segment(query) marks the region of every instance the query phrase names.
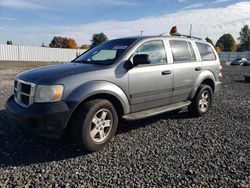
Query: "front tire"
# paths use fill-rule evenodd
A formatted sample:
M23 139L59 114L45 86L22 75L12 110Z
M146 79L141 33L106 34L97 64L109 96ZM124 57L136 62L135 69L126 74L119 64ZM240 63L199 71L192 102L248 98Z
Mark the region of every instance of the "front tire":
M210 109L212 104L213 98L213 91L210 86L202 84L199 88L195 96L192 101L191 105L188 107L188 111L193 115L197 117L199 117L205 115Z
M117 129L118 123L118 116L116 111L111 102L107 100L103 99L95 99L97 100L92 100L82 104L73 115L71 123L71 137L73 141L82 145L86 149L90 151L95 151L99 150L108 144L115 134Z

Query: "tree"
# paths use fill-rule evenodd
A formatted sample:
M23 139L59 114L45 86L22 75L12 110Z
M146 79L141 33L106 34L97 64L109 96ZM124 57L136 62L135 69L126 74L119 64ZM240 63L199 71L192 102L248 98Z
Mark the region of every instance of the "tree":
M55 36L49 45L50 47L55 48L64 48L66 43L66 38L58 36Z
M221 36L219 40L217 41L216 46L219 47L219 43L221 43L223 46L223 50L221 51L230 52L235 52L237 48L236 42L232 35L230 34L223 34L225 35Z
M89 45L85 44L84 44L79 48L82 49L89 49L91 47Z
M214 45L213 41L209 38L207 37L205 40L209 43L213 45L214 47Z
M248 26L249 25L245 25L241 30L240 33L240 37L238 39L240 42L238 50L243 51L250 51L250 30Z
M217 42L216 47L218 51L216 52L220 51L218 52L222 52L224 49L224 45L222 43L218 43Z
M215 47L216 52L220 53L222 51L219 47Z
M77 44L75 40L71 38L69 38L69 40L68 38L66 42L67 44L66 48L75 49L77 48Z
M77 46L77 44L74 39L63 37L57 36L59 37L54 37L50 44L49 45L50 47L55 48L76 48Z
M92 48L93 48L99 45L108 40L107 36L103 33L96 33L98 34L94 34L91 41L92 42L91 47Z
M13 44L11 40L8 40L6 44L8 45L12 45Z

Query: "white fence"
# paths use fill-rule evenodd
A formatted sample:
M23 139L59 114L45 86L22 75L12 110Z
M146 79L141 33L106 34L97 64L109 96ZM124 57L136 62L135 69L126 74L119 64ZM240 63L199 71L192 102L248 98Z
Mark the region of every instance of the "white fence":
M52 48L42 47L24 46L14 45L10 45L0 44L0 61L46 61L51 62L49 61L58 62L67 62L73 60L78 55L82 53L87 50L73 49Z
M51 48L44 47L22 46L16 45L12 45L0 44L0 61L34 61L63 62L67 62L73 60L78 55L82 53L87 50L73 49ZM250 52L220 52L219 55L221 61L231 61L234 59L239 57L244 58L250 59Z
M246 58L250 60L250 52L222 52L220 53L219 54L220 60L223 61L232 61L237 58Z

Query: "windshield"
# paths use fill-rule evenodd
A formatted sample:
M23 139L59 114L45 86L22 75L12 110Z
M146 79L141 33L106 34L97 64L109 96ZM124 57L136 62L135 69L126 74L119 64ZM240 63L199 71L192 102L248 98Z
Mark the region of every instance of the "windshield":
M92 64L98 64L109 65L111 64L121 56L129 46L133 44L136 40L137 39L115 39L117 40L112 40L104 43L86 52L71 62L87 63Z

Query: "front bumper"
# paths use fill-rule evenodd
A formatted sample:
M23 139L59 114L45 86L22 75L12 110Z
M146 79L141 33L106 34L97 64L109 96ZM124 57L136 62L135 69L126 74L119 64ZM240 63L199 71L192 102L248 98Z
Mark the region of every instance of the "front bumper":
M16 122L18 126L22 127L42 136L54 139L60 138L63 134L66 127L71 114L69 109L67 105L64 101L53 103L37 104L33 104L26 108L22 107L16 103L13 96L11 96L6 103L6 110L13 119Z

